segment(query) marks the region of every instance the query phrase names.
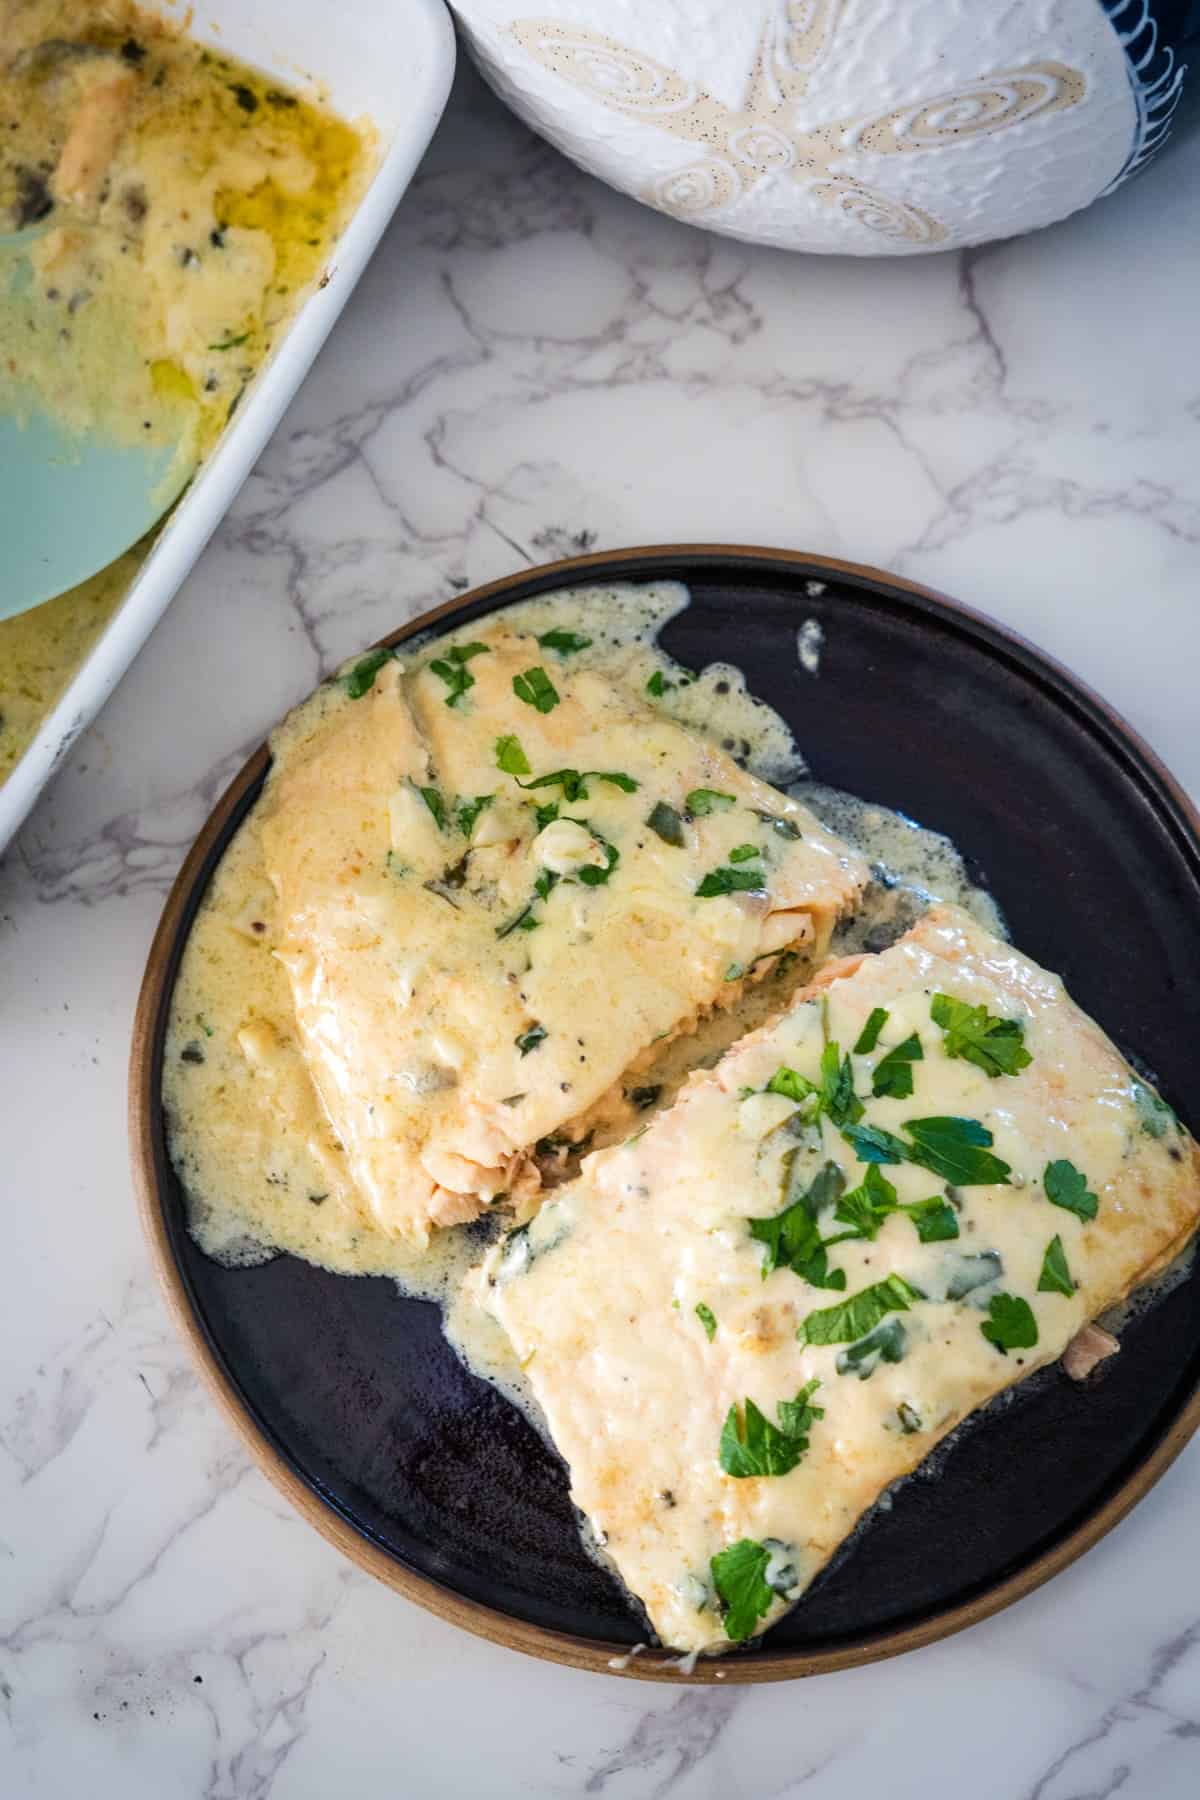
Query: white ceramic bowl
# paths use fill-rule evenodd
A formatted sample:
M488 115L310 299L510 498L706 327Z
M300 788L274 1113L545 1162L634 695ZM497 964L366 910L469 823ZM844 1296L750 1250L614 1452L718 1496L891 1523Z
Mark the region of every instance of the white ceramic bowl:
M1139 168L1161 143L1182 89L1184 38L1197 25L1175 0L761 0L451 0L484 75L524 118L588 170L667 214L750 241L812 252L890 256L956 248L1040 227L1085 206Z
M196 0L190 26L192 35L287 82L317 81L334 109L347 119L367 115L378 133L380 157L375 176L328 258L329 281L303 303L156 543L125 598L0 790L0 851L12 836L70 746L103 705L197 559L294 395L357 281L414 172L443 111L454 67L454 34L441 0L343 0L335 9L325 0Z

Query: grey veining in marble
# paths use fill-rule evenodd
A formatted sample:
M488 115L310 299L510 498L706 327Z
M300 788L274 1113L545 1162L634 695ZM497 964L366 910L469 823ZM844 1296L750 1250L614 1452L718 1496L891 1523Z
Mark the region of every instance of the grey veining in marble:
M601 1795L607 1800L968 1795L975 1800L1190 1800L1200 1793L1200 1448L1193 1445L1120 1528L1054 1583L971 1633L899 1661L787 1687L671 1691L539 1665L461 1635L361 1576L302 1524L249 1463L193 1376L156 1295L136 1221L124 1143L124 1065L137 981L164 892L217 793L268 725L336 660L463 586L577 549L687 538L776 543L882 563L994 613L1076 668L1134 722L1194 793L1200 793L1194 674L1200 663L1200 366L1194 353L1200 141L1182 144L1143 180L1065 226L1030 240L888 266L792 258L702 236L610 193L533 139L464 75L441 135L342 322L231 515L147 649L47 794L0 871L0 1184L6 1224L0 1315L0 1793L15 1800L298 1800Z

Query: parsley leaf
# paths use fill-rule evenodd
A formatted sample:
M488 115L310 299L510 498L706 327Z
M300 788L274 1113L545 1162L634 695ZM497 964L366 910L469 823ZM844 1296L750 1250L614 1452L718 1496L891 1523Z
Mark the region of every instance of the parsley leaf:
M825 1045L820 1063L822 1107L835 1127L840 1130L857 1123L864 1113L863 1105L854 1092L853 1073L849 1055L841 1057L839 1044L831 1041Z
M542 648L551 649L564 656L580 651L591 646L593 639L570 631L558 629L552 629L538 636L537 641Z
M998 1253L991 1249L974 1255L960 1254L955 1258L950 1276L945 1285L944 1298L948 1301L958 1300L977 1289L998 1280L1003 1273L1003 1262Z
M781 1095L798 1102L802 1102L821 1092L813 1083L793 1069L785 1065L781 1065L763 1091L768 1093Z
M444 800L439 790L431 786L418 789L439 830L443 832L446 828L446 812Z
M735 1642L744 1641L755 1632L758 1622L770 1609L775 1595L764 1579L772 1554L764 1545L744 1537L716 1555L710 1560L710 1570L714 1589L721 1603L727 1638Z
M843 1130L842 1135L855 1151L860 1161L870 1164L897 1164L907 1159L908 1148L900 1138L882 1128L869 1125L852 1125Z
M1056 1292L1070 1297L1076 1292L1076 1285L1070 1274L1061 1237L1056 1235L1046 1247L1038 1283L1038 1292Z
M469 661L478 655L489 653L488 646L476 642L465 645L450 645L445 657L432 661L428 667L447 685L445 704L452 708L475 683L475 679L466 666Z
M688 793L685 802L686 810L695 817L703 817L735 805L736 801L735 796L704 788L699 788Z
M1162 1138L1169 1127L1178 1129L1178 1122L1173 1111L1152 1088L1141 1082L1134 1082L1133 1098L1142 1131L1154 1138Z
M518 738L512 734L499 737L495 743L495 753L497 766L501 771L517 777L531 774L531 767Z
M1053 1204L1071 1212L1083 1220L1093 1220L1098 1212L1098 1197L1088 1190L1086 1178L1070 1160L1061 1159L1047 1163L1043 1177L1044 1189L1048 1200Z
M844 1289L846 1278L843 1269L828 1270L826 1251L816 1224L816 1214L837 1199L844 1185L844 1175L836 1163L828 1162L818 1172L810 1186L778 1214L771 1217L747 1219L751 1237L766 1247L761 1269L764 1279L777 1268L786 1267L814 1286L840 1291ZM797 1152L792 1150L785 1159L785 1181L790 1185Z
M861 1055L869 1054L876 1046L880 1033L889 1016L888 1011L876 1006L869 1015L858 1038L853 1047L854 1054Z
M512 679L512 688L516 696L542 714L548 714L559 702L559 694L542 667L534 666Z
M991 1299L989 1307L990 1319L979 1326L983 1335L1003 1355L1010 1349L1035 1347L1038 1342L1037 1323L1031 1308L1025 1299L1001 1292Z
M912 1062L923 1061L923 1049L918 1036L915 1032L887 1053L873 1071L872 1090L874 1097L908 1098L913 1092Z
M646 692L653 697L660 697L676 684L667 681L661 670L655 670L649 678L646 684Z
M568 768L553 771L528 781L519 781L518 785L526 791L553 786L561 786L563 803L572 804L588 798L587 779L598 779L629 793L636 792L640 784L627 774L615 771L579 770ZM526 774L530 773L528 766L523 770L512 772Z
M1024 1025L1020 1021L992 1016L983 1004L974 1006L945 994L934 994L931 1006L931 1018L944 1032L944 1050L948 1056L967 1060L994 1078L1004 1074L1015 1075L1033 1060L1024 1046Z
M606 884L620 859L618 850L593 827L584 820L578 820L602 849L606 860L604 868L590 863L577 868L575 879L585 885L593 887Z
M868 1333L890 1313L908 1311L912 1302L923 1296L898 1274L892 1274L882 1281L865 1288L842 1303L810 1313L797 1329L796 1336L800 1344L825 1345L837 1343L853 1343Z
M992 1133L977 1121L966 1118L935 1116L903 1122L902 1128L912 1142L906 1153L909 1160L922 1166L954 1186L1007 1184L1011 1166L991 1153Z
M903 1205L898 1209L906 1214L914 1224L920 1243L933 1243L957 1239L960 1235L957 1215L954 1208L944 1196L935 1195L923 1200Z
M763 871L743 870L727 867L719 867L704 876L694 891L697 897L710 897L728 895L738 892L762 891L766 885Z
M703 1326L709 1343L713 1340L717 1329L717 1319L709 1306L703 1301L696 1304L695 1313Z
M751 1399L746 1399L742 1417L736 1403L731 1406L724 1422L719 1445L719 1464L725 1473L738 1479L787 1475L796 1467L808 1445L807 1438L794 1439L771 1423Z
M757 858L761 858L762 853L758 846L747 843L732 848L728 854L730 863L736 864L741 863Z
M396 654L392 649L384 647L374 650L361 659L342 680L348 697L353 700L361 699L372 687L376 676L381 667Z
M488 794L459 802L456 812L458 828L463 835L469 837L481 812L493 802L494 794Z
M664 802L658 801L647 817L646 823L665 843L676 847L683 847L684 840L681 816L676 809Z
M923 1429L921 1415L907 1402L901 1402L896 1411L902 1435L916 1434Z
M514 1043L524 1057L538 1048L548 1035L546 1029L539 1023L535 1022L528 1030L515 1038Z
M835 1221L851 1226L851 1232L846 1234L873 1240L885 1218L897 1208L896 1188L882 1174L878 1164L869 1164L862 1184L843 1195L835 1211Z
M908 1339L904 1326L898 1318L888 1318L863 1337L838 1353L835 1364L838 1375L854 1374L861 1380L869 1379L881 1362L896 1364L902 1360Z
M553 802L545 805L535 806L535 817L537 829L539 833L549 824L557 820L559 816L559 802Z
M904 1213L910 1218L922 1243L945 1241L958 1238L959 1232L957 1217L953 1208L943 1196L934 1196L918 1202L904 1204L898 1203L895 1188L882 1174L878 1165L869 1163L866 1175L860 1186L844 1195L835 1212L835 1219L851 1228L843 1236L874 1239L883 1221L893 1213Z
M720 1437L719 1462L724 1472L738 1479L787 1475L794 1469L809 1446L807 1432L815 1420L824 1416L824 1409L810 1405L810 1397L820 1383L814 1379L802 1388L794 1401L781 1403L777 1409L781 1424L779 1429L770 1422L751 1399L746 1399L742 1417L736 1403L730 1406Z
M794 1400L777 1403L777 1412L781 1427L789 1436L798 1437L807 1434L814 1422L825 1416L825 1409L811 1404L811 1397L820 1385L820 1378L813 1378L800 1389Z

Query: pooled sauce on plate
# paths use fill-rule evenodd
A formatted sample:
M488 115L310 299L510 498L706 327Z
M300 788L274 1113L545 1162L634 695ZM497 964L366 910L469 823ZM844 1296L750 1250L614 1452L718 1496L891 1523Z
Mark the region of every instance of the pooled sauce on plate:
M283 1249L339 1273L389 1275L404 1291L443 1303L448 1337L466 1363L518 1401L537 1423L537 1412L501 1331L463 1296L463 1281L504 1221L492 1216L472 1227L437 1232L428 1251L409 1249L365 1220L342 1153L321 1110L295 1031L291 989L273 949L275 895L265 875L253 808L222 859L191 929L173 997L162 1079L172 1156L187 1191L191 1230L203 1251L230 1265L261 1261ZM728 748L755 773L783 785L871 859L874 877L860 928L889 941L934 897L958 902L995 927L993 903L969 882L962 860L946 840L886 811L803 780L804 758L780 716L747 692L741 672L726 663L683 671L657 649L657 634L689 601L684 586L667 583L568 590L506 608L504 625L536 635L555 628L592 640L571 662L591 667ZM798 977L785 972L745 991L739 1003L672 1044L653 1071L657 1107L668 1103L693 1067L712 1065L732 1042L781 1007ZM273 738L274 756L284 760L328 708L347 704L344 687L330 681L292 714ZM271 1045L269 1068L259 1053L264 1042Z
M34 401L71 431L99 431L119 442L141 439L147 416L158 421L165 402L187 417L190 440L201 455L209 449L322 264L368 169L368 137L312 100L182 34L165 19L118 0L0 0L0 234L28 234L0 251L0 412L23 418ZM125 592L153 541L149 539L102 573L29 615L0 623L0 780L8 772Z

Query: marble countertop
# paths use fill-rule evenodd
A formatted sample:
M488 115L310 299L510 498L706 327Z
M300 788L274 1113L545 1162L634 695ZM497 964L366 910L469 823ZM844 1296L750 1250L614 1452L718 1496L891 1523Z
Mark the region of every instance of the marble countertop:
M1144 179L1061 228L998 248L886 264L793 258L699 235L606 190L533 139L465 72L433 150L333 338L231 514L137 664L37 809L0 871L0 1071L6 1247L0 1283L0 1792L17 1800L327 1800L327 1796L603 1796L605 1800L963 1795L982 1800L1192 1800L1200 1790L1200 1441L1117 1530L1052 1584L969 1633L898 1661L789 1686L675 1691L541 1665L459 1634L357 1572L297 1518L254 1467L200 1387L158 1301L136 1217L125 1147L124 1080L130 1021L144 957L169 882L216 795L266 727L339 659L454 590L573 550L686 538L776 543L878 563L943 589L1017 627L1095 684L1200 795L1200 379L1195 358L1200 136L1174 148Z

